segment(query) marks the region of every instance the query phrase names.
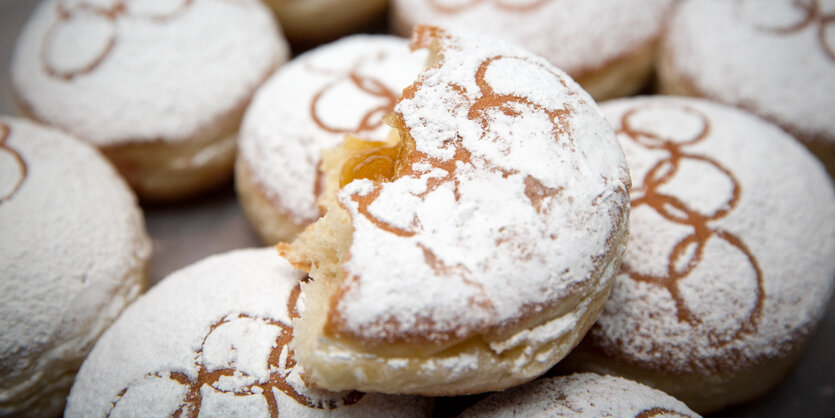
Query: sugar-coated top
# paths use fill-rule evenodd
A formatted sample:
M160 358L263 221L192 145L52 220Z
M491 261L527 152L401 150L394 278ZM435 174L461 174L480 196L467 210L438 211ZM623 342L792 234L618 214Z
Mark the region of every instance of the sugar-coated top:
M292 337L291 318L297 315L300 273L294 270L271 248L236 251L206 259L172 274L127 309L119 319L102 337L80 370L68 400L66 416L168 416L177 413L187 416L390 416L405 417L426 415L426 402L417 398L397 397L356 392L332 393L309 388L303 383L288 343Z
M792 0L696 0L683 3L670 24L663 47L665 59L669 59L676 72L684 76L700 94L719 101L748 109L779 124L805 141L824 141L835 145L835 93L835 25L831 24L835 16L835 0L796 1Z
M673 5L674 0L463 0L394 0L395 11L411 23L441 24L451 27L462 27L482 31L494 37L508 40L548 59L551 63L575 77L600 68L614 60L623 57L657 38Z
M252 177L261 187L266 196L298 224L310 223L321 215L316 207L315 183L322 150L338 145L348 133L364 139L383 141L391 128L382 123L382 117L392 112L402 89L411 83L425 66L426 51L410 52L407 40L383 35L356 35L312 50L278 70L257 93L244 119L239 142L241 158L251 170Z
M288 49L269 9L256 0L175 0L165 1L105 0L45 0L36 9L18 40L12 66L12 75L15 92L23 107L37 119L59 127L99 146L136 142L176 141L208 133L221 120L231 119L247 102L258 85L288 55Z
M101 333L142 289L141 275L137 274L150 257L150 243L134 195L115 171L95 149L65 134L18 119L0 117L0 261L0 368L4 376L0 384L0 410L6 401L38 390L39 374L50 368L75 367Z
M492 418L509 417L592 417L615 416L620 417L633 416L637 418L669 418L698 417L699 415L688 408L685 404L662 392L636 382L613 376L603 376L591 373L583 373L553 378L545 378L489 396L464 412L460 417L488 417Z
M622 152L613 133L596 104L569 77L542 59L512 45L471 34L461 35L426 27L416 31L416 47L438 42L442 61L421 74L396 107L396 113L415 142L417 150L409 157L409 172L393 181L375 184L369 180L356 180L341 189L337 199L351 214L354 230L349 259L344 265L346 277L331 319L337 330L370 341L451 340L507 325L594 285L592 275L612 253L616 234L622 232L628 212L629 177Z
M582 346L633 365L676 373L710 373L753 367L797 347L809 336L831 296L835 274L835 192L823 167L801 145L777 127L739 110L701 100L663 97L616 100L602 106L619 135L632 172L632 210L629 245L609 302Z

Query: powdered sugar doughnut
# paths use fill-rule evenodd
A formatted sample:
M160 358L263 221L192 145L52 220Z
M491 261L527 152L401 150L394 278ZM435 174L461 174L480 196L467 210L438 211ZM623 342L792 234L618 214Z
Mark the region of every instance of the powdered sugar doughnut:
M412 82L425 65L426 57L425 51L410 53L407 40L388 36L356 35L310 51L282 68L258 91L244 119L239 140L240 151L236 163L236 183L241 202L250 220L263 239L268 243L290 240L305 226L322 215L316 206L319 184L319 167L321 150L338 145L348 133L364 139L384 141L390 128L381 122L383 115L391 113L402 89Z
M383 17L389 0L266 0L266 3L274 9L287 37L292 41L308 44L330 40L349 33L354 33Z
M672 20L661 49L659 68L662 92L704 97L746 109L779 125L801 141L824 162L831 175L835 177L835 97L832 93L835 89L835 1L831 0L711 0L684 2Z
M676 418L700 416L688 408L685 404L662 392L632 381L617 377L596 375L591 372L566 376L542 379L489 396L462 413L460 418L475 417L572 417L633 416L637 418L664 417Z
M822 166L802 147L780 129L742 111L701 100L663 97L615 101L602 106L619 135L633 174L631 235L623 266L604 312L578 350L577 359L582 369L621 374L652 385L684 401L696 411L707 412L752 398L766 391L788 373L824 311L832 293L835 270L835 192Z
M413 46L434 48L433 64L405 91L394 112L401 140L396 146L348 156L345 164L335 166L342 184L325 216L305 230L292 244L278 246L287 258L309 271L314 280L303 290L312 310L302 315L294 344L310 383L333 390L354 389L386 392L448 395L500 389L532 379L561 359L586 331L602 307L625 244L629 179L618 141L590 96L567 76L544 60L509 44L470 34L459 35L430 27L420 27L413 38ZM359 169L389 158L390 166L376 165L377 173Z
M235 137L244 110L257 86L286 58L288 52L270 11L256 0L183 0L161 1L113 0L45 0L38 6L18 39L11 70L15 95L23 113L29 117L60 128L99 147L115 165L141 197L155 200L177 198L196 193L230 179L234 159Z
M409 34L413 25L421 23L437 24L452 27L468 27L513 42L542 56L577 80L590 94L598 100L635 93L645 85L652 70L657 40L674 4L672 0L440 0L393 0L391 18L396 33Z
M59 416L75 373L96 340L118 315L144 289L150 246L142 215L131 191L106 160L93 148L60 132L14 118L0 117L0 266L0 389L0 415Z
M206 259L172 274L126 310L116 323L103 335L81 369L69 397L66 416L164 416L168 415L205 416L384 416L411 417L428 416L431 405L427 400L411 397L397 397L356 392L330 393L309 388L299 379L299 369L288 346L293 332L290 320L298 314L299 281L304 274L294 271L272 248L235 251Z

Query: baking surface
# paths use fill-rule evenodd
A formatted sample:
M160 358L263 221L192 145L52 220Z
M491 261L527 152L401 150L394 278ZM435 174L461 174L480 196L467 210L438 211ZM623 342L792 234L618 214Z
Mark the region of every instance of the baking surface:
M230 183L216 192L193 201L172 205L143 207L149 232L153 240L154 254L151 260L150 286L170 273L210 255L238 248L261 246L260 242L244 216ZM780 385L757 401L713 415L719 417L773 417L796 416L835 417L835 358L831 347L835 346L835 310L831 306L797 367ZM0 0L0 92L0 114L17 115L11 96L9 66L14 43L21 28L37 1L33 0ZM452 416L479 397L469 397L438 399L436 416Z

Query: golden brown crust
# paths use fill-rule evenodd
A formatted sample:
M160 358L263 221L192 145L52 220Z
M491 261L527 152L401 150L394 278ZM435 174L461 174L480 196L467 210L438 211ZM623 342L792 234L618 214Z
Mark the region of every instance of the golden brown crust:
M664 26L662 22L653 34L643 37L641 41L614 54L606 55L604 60L591 64L587 58L569 67L563 67L565 60L557 50L545 51L536 51L535 42L527 42L523 39L514 39L513 31L485 25L481 30L496 37L513 39L523 47L531 48L565 70L598 101L625 96L639 92L652 79L656 47ZM473 1L458 5L443 5L430 0L425 0L432 7L424 6L427 10L421 12L436 16L451 27L455 27L456 19L473 22L471 18L478 13L495 16L522 17L527 15L529 19L543 19L536 15L537 11L553 12L554 8L549 5L549 0L530 2L523 5L516 5L498 1ZM418 25L413 14L408 7L408 1L398 1L392 9L389 17L393 32L401 36L409 36ZM666 22L673 11L672 4L661 4L657 3L651 6L658 9L659 21ZM554 44L567 43L572 46L584 44L579 35L576 39L554 38ZM592 44L586 50L590 53L596 53ZM542 32L541 37L549 37L548 33ZM600 25L599 21L588 25ZM643 7L648 5L640 5L634 7ZM618 35L610 35L614 38Z
M304 225L300 225L295 222L292 215L283 210L284 206L267 197L264 187L255 179L247 162L238 155L235 164L235 188L242 208L249 221L263 242L267 244L275 244L292 240L296 235L302 231Z
M585 343L580 343L582 348L572 352L559 366L560 370L585 371L618 376L629 376L629 378L659 389L680 400L700 414L709 414L720 410L732 404L742 403L757 398L784 379L791 371L805 350L805 345L798 344L777 361L772 361L768 364L739 371L717 371L711 374L691 373L660 374L641 365L631 363L623 358L585 349Z
M304 47L314 46L350 33L361 33L363 28L372 31L384 15L387 7L387 0L306 0L302 1L292 0L267 0L264 2L274 10L280 22L285 36L295 44Z

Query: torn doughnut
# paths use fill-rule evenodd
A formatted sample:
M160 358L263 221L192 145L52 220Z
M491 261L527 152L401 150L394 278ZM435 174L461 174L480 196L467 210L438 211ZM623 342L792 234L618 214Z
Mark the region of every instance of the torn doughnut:
M384 115L391 113L403 88L409 85L423 68L426 58L425 51L409 52L408 40L386 35L355 35L311 50L279 69L257 92L245 115L238 141L239 150L235 166L235 182L239 200L252 226L268 245L291 240L306 226L322 216L315 200L322 191L319 170L322 150L338 145L347 133L372 141L385 140L389 129L382 121Z
M308 383L331 390L356 390L433 395L452 395L503 389L535 378L559 361L588 330L604 304L626 243L630 180L618 141L591 97L571 79L539 57L506 43L431 27L419 27L412 38L412 48L430 48L430 65L402 95L389 122L395 129L387 141L372 143L350 139L322 155L325 188L319 202L328 208L325 216L307 228L292 244L279 244L279 252L297 267L308 271L313 280L302 288L307 311L299 319L293 344Z

